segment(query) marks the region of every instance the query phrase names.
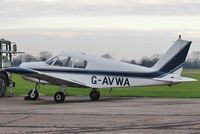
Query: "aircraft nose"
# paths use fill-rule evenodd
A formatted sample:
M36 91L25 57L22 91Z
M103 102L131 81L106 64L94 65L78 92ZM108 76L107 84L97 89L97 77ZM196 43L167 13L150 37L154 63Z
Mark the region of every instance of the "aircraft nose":
M23 62L25 63L21 63L19 67L28 68L38 68L46 66L46 63L44 62Z
M21 63L19 67L22 67L25 68L23 67L28 68L30 67L29 63Z
M24 63L22 63L18 66L20 67L24 67Z

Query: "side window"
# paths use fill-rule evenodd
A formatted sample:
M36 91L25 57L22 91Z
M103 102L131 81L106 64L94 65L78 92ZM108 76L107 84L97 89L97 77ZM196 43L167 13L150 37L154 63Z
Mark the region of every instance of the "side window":
M48 60L46 63L50 65L63 67L67 67L82 68L86 68L87 64L87 62L88 61L84 60L78 58L70 57L55 57L55 58Z
M69 57L68 57L66 61L65 61L63 66L68 67L72 67L73 65L73 58Z
M63 66L63 62L62 64L61 60L57 59L54 64L54 66Z
M75 58L74 61L74 68L86 68L87 62L87 61L77 58Z

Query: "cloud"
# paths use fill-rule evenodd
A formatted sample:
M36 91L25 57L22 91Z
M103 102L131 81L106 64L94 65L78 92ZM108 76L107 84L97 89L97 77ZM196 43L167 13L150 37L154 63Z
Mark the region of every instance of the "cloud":
M60 16L71 16L78 15L76 16L89 15L93 16L100 15L98 16L113 15L192 15L200 15L200 2L197 0L184 0L180 1L168 0L139 0L141 1L135 0L2 0L0 7L0 16L3 20L3 18L17 18L17 19L29 17L46 17L51 16L49 17Z
M94 32L84 31L69 31L55 30L57 31L53 30L51 31L38 32L38 34L44 37L51 37L55 38L55 37L59 38L63 38L67 39L81 37L86 37L87 35L87 37L91 36L89 37L95 36L95 33Z
M53 30L60 29L72 29L77 30L75 29L81 30L79 29L86 30L131 30L152 31L158 31L162 30L166 31L175 30L200 30L199 23L200 25L200 18L197 16L68 16L66 17L54 17L32 18L24 18L20 20L8 20L0 23L1 30L2 29L37 29L44 30L49 29Z

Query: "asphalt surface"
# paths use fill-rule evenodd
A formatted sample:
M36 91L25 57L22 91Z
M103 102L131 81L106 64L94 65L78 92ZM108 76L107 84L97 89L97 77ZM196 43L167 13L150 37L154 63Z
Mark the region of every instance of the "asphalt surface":
M3 98L0 98L0 133L3 134L10 133L10 134L33 133L93 133L124 134L128 133L147 134L170 134L174 133L181 134L196 134L200 133L200 99L172 99L138 98L104 98L97 102L91 102L88 97L68 97L65 103L59 104L55 103L52 97L44 97L37 101L24 101L22 97L7 97Z

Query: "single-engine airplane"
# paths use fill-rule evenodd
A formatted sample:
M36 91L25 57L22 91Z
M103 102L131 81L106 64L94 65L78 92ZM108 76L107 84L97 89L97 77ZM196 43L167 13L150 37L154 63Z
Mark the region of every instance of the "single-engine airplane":
M30 90L26 99L33 100L37 100L39 96L38 90L39 88L38 84L48 84L57 85L61 86L61 91L56 92L53 99L57 102L64 102L66 95L65 91L67 87L74 87L91 88L90 96L91 100L96 101L100 99L100 93L97 89L103 88L126 87L157 85L172 85L177 84L182 82L197 81L194 79L185 77L181 77L181 72L192 41L182 40L180 35L179 38L175 42L170 48L160 59L154 66L150 68L112 60L100 57L93 56L82 53L64 53L58 56L54 57L50 59L45 62L35 62L23 63L18 67L12 67L5 69L7 72L21 74L25 80L29 80L36 83L36 87Z

